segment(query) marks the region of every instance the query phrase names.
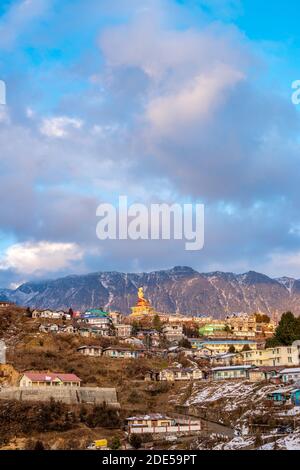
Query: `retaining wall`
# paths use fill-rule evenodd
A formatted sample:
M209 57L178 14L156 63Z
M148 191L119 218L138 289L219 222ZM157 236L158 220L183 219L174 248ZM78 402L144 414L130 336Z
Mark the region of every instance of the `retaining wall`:
M101 404L105 401L110 407L120 408L117 398L116 388L79 387L74 388L68 387L48 387L50 388L34 387L23 388L17 387L12 387L10 388L2 388L0 391L0 399L7 400L34 401L39 401L43 402L48 401L52 398L56 401L59 401L68 404L77 404L81 403L90 404Z

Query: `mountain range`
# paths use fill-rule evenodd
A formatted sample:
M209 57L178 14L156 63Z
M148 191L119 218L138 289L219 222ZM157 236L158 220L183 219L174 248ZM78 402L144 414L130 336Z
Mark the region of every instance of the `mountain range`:
M146 273L101 272L84 275L73 275L53 280L25 283L14 290L0 289L0 295L1 299L9 300L21 305L36 308L67 309L71 307L75 310L83 311L92 307L101 307L105 309L117 310L127 314L136 301L138 287L143 286L145 294L157 311L162 312L177 313L197 315L210 315L216 318L221 318L228 314L239 312L251 313L259 311L269 314L291 310L296 314L300 315L300 280L286 277L273 279L263 274L252 271L242 274L226 273L222 272L200 273L189 267L175 267L169 270L164 270Z

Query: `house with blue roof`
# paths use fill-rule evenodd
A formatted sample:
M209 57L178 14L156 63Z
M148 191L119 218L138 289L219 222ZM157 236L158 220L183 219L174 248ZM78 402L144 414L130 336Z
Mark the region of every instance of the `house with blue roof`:
M253 340L246 340L238 339L240 340L228 339L208 339L194 338L190 338L189 340L191 344L193 349L207 349L211 350L213 354L221 354L227 353L232 346L233 346L236 352L240 352L247 347L250 349L257 349L257 342Z

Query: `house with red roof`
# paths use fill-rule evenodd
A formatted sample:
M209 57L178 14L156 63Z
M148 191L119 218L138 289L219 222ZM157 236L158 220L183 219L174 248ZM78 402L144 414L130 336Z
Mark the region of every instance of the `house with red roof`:
M62 386L69 387L80 387L81 383L81 379L74 374L69 374L46 372L39 373L41 372L28 371L23 373L19 384L21 388L36 387L58 387Z

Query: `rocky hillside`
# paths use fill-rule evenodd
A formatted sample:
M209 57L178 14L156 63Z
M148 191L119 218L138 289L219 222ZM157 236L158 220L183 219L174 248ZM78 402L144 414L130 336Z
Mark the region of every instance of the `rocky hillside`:
M300 280L288 278L273 279L261 274L254 272L238 275L231 273L216 272L203 274L187 267L176 267L170 270L147 273L136 273L102 272L85 275L69 276L61 279L26 283L14 291L2 290L5 297L22 305L40 308L70 308L82 310L92 307L101 306L107 309L116 309L126 313L130 313L130 307L136 302L136 292L138 287L144 286L146 295L151 301L154 307L161 312L180 312L184 314L208 314L218 318L233 312L253 312L259 310L266 313L271 313L275 311L281 313L290 309L300 315Z

